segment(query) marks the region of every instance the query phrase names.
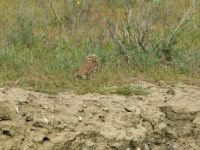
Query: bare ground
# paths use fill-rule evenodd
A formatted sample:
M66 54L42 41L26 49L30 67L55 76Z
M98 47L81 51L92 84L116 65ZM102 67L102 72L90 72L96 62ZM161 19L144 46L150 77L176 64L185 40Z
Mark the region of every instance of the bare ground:
M72 92L63 92L56 95L51 95L29 91L17 88L4 88L0 89L0 150L130 150L139 149L146 150L150 149L155 150L200 150L200 88L198 87L179 84L172 86L162 83L159 85L143 82L138 82L138 84L148 89L150 94L146 96L135 96L104 95L96 94L77 95Z

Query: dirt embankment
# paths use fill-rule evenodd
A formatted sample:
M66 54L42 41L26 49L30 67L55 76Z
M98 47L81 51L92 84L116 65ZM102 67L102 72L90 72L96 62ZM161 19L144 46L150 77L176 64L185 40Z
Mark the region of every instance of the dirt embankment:
M180 84L174 87L169 86L164 84L159 86L148 83L141 82L140 85L147 88L150 94L146 96L127 96L90 94L81 96L68 92L60 93L54 96L15 88L11 89L0 89L0 150L132 150L137 149L146 150L150 149L155 150L200 150L200 90L198 87L188 86Z

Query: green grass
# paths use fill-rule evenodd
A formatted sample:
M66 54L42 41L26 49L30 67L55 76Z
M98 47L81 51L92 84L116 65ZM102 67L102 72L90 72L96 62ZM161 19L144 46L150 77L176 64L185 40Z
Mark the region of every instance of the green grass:
M171 0L167 1L134 1L130 0L124 1L112 1L108 0L104 1L80 1L80 6L74 1L35 1L15 0L12 2L2 0L0 7L1 11L0 18L0 86L17 86L43 92L53 93L64 90L75 90L76 93L81 94L92 92L107 93L103 88L115 86L119 87L115 93L125 95L133 94L146 95L145 90L139 87L134 88L121 85L131 83L133 78L143 79L153 81L163 80L170 82L184 81L190 83L194 80L198 85L200 78L200 45L198 37L200 36L200 12L199 8L200 4L198 1L179 0L175 1ZM102 66L98 72L92 76L90 80L82 80L76 79L75 74L81 65L88 53L95 53L101 60ZM187 11L189 6L193 6L190 13L183 22L180 27L176 28ZM118 37L118 42L110 36L109 29ZM125 53L122 53L119 40L125 48ZM171 35L172 39L168 45L167 42ZM163 50L167 48L167 53ZM144 35L144 40L141 39ZM138 41L142 42L142 45Z
M149 94L147 90L147 89L144 88L140 86L132 86L128 85L124 85L122 86L118 86L110 91L111 94L115 94L128 96L133 95L147 95Z

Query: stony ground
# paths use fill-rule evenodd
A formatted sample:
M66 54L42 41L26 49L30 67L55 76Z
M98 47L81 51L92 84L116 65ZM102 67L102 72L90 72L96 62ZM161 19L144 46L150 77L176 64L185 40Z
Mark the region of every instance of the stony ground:
M181 84L174 86L163 84L157 85L144 82L138 82L138 84L148 89L150 94L146 96L135 96L103 95L97 94L77 95L72 92L65 92L55 95L51 95L24 90L16 88L4 88L0 89L0 150L132 150L136 149L147 150L200 150L200 88Z

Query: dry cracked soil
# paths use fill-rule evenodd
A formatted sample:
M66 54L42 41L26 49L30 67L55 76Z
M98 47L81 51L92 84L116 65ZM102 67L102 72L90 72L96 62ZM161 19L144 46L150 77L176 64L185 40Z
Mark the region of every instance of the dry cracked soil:
M141 86L148 89L149 94L145 96L131 95L133 96L105 95L95 94L77 95L72 92L62 92L55 95L50 95L42 93L25 90L18 88L0 88L0 150L137 150L200 150L200 88L198 87L180 84L174 86L165 84L155 84L144 82L137 82Z

